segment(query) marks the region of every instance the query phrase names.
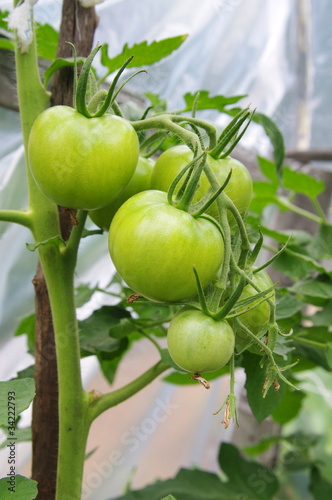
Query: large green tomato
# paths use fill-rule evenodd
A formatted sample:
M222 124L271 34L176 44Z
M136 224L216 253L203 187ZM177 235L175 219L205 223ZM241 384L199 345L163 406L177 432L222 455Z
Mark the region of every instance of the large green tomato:
M201 217L196 219L186 212L178 209L168 203L166 193L159 191L144 191L133 196L123 204L117 212L110 226L109 239L109 246L110 254L117 271L131 289L145 297L158 302L175 302L189 298L197 294L196 282L193 267L195 266L203 286L207 285L216 274L222 263L223 255L223 242L221 234L214 223Z
M246 313L239 316L239 320L251 331L256 335L267 325L270 315L270 306L266 300L259 305ZM252 280L257 287L262 291L266 290L274 285L266 271L262 270L257 273L253 274ZM249 339L248 335L243 330L237 329L236 334L236 343L240 345L247 343ZM251 297L258 293L251 285L246 285L240 297L240 300ZM250 308L262 300L262 297L250 304ZM275 295L270 299L275 303Z
M189 372L196 373L202 373L217 370L226 365L233 353L235 340L233 331L227 320L221 320L217 321L200 311L187 307L185 307L178 311L171 321L167 335L168 350L174 362L180 367Z
M111 222L116 212L125 201L135 194L149 189L152 170L154 165L154 161L150 159L139 157L138 163L134 174L126 188L111 204L99 209L95 210L89 212L89 215L93 222L102 229L109 230Z
M232 167L232 173L231 178L224 191L234 203L242 216L248 209L252 198L252 179L246 167L240 162L230 157L217 160L208 155L206 160L215 174L221 186L226 179ZM185 145L180 145L171 148L162 153L156 162L151 178L151 189L156 189L164 191L168 191L171 184L174 179L180 172L193 158L193 154L189 148ZM210 184L204 172L201 177L201 184L196 193L193 200L195 202L199 201L207 192L210 187ZM217 204L215 201L208 210L207 213L216 218L218 217L218 211ZM231 213L228 212L228 218L231 226L235 225L235 220Z
M59 205L71 208L88 210L108 205L124 190L134 173L137 164L139 152L139 145L136 132L129 122L120 117L108 114L97 118L88 118L68 106L54 106L41 113L34 123L31 130L28 147L30 168L36 183L40 189L46 196Z

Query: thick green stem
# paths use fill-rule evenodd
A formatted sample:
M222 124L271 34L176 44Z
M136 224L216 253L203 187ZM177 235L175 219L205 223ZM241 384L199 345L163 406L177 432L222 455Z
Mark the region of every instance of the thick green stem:
M76 254L73 250L71 259L66 259L56 245L47 244L39 247L39 254L49 293L55 335L59 384L59 446L58 469L57 500L73 499L79 500L80 496L85 448L85 443L89 427L86 418L88 399L82 388L80 370L80 357L76 316L73 281L76 258ZM28 141L30 130L35 119L49 104L49 98L40 81L38 70L35 41L30 46L28 52L22 54L16 40L16 57L17 89L25 151L29 197L29 211L26 213L8 214L22 222L26 221L29 213L29 226L36 242L45 241L61 234L57 206L46 198L35 184L28 165ZM77 250L78 240L73 238L72 246Z
M35 183L30 171L28 157L28 141L31 128L36 118L50 103L50 99L49 95L45 90L40 80L38 68L35 39L35 37L29 48L28 52L22 54L19 47L19 43L16 37L15 51L17 84L17 93L18 97L25 155L29 197L29 215L31 218L31 229L34 234L36 241L43 241L50 237L60 234L60 230L57 206L47 199L41 192Z
M89 424L102 413L128 399L145 387L170 367L162 361L160 361L136 379L118 390L108 393L95 400L90 406L89 411Z
M40 257L46 280L50 299L55 337L58 373L59 393L59 439L56 499L61 500L68 498L79 499L81 495L81 488L86 441L89 427L87 420L88 397L82 387L80 367L80 353L74 294L74 266L68 266L61 255L59 249L51 245L40 250Z

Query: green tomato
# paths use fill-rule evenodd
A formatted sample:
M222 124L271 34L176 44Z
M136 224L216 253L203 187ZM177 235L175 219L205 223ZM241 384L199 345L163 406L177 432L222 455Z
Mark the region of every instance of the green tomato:
M152 170L154 165L154 161L150 159L139 157L135 172L129 183L123 192L108 206L95 210L89 212L89 215L93 222L102 229L109 230L111 222L115 214L122 204L132 196L142 191L148 190L150 186L150 181Z
M265 301L253 309L239 316L239 320L251 331L256 335L267 325L270 315L270 307L267 301ZM253 274L252 281L262 291L266 290L271 287L273 283L266 271L262 270L257 273ZM236 344L243 345L249 341L249 337L242 329L236 329ZM251 285L246 285L240 297L240 300L251 297L258 293ZM261 301L262 297L252 303L247 307L251 307ZM275 295L270 299L275 303Z
M28 149L30 169L37 185L44 194L56 204L71 208L89 210L108 205L124 190L134 173L138 161L139 145L136 132L129 122L120 117L108 114L97 118L88 118L68 106L54 106L41 113L34 123L30 133Z
M195 266L203 286L207 285L216 274L222 263L224 247L221 233L214 223L202 217L196 219L186 212L178 209L168 203L166 193L159 191L145 191L135 195L125 202L117 212L110 226L109 239L109 246L110 254L117 271L130 288L148 299L160 302L175 302L189 298L197 293L196 283L193 267Z
M207 162L214 172L220 184L224 183L232 167L232 174L229 182L224 191L234 203L241 215L245 213L248 209L252 198L252 179L246 167L240 162L230 157L217 160L208 155ZM151 189L156 189L164 191L168 191L171 184L174 179L180 172L193 158L193 152L185 145L179 145L166 150L157 160L151 176ZM201 178L201 184L194 197L193 202L199 201L207 192L211 185L203 171ZM218 211L217 204L215 201L207 211L207 213L215 218L218 218ZM235 226L235 219L229 211L228 213L228 219L231 226Z
M178 311L171 321L167 335L168 350L174 362L180 367L188 372L197 373L202 373L217 370L225 366L233 354L235 340L233 331L227 320L221 320L217 321L203 313L202 311L193 309L189 307L185 307Z

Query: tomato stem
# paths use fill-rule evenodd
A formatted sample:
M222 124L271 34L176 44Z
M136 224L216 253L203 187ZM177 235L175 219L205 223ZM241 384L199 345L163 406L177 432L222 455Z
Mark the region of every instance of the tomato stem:
M90 423L105 411L115 406L128 399L145 387L165 371L170 368L167 364L162 361L160 361L153 366L139 377L123 387L109 393L105 394L90 404L89 410L89 415L88 419Z
M194 164L191 177L190 178L188 184L180 201L175 207L179 209L188 212L189 206L194 196L197 189L204 166L206 161L206 157L207 151L205 151L202 155L194 158ZM199 158L202 160L198 162Z
M241 275L240 281L238 285L233 293L229 298L224 305L219 311L212 315L213 318L218 321L224 319L231 310L236 303L240 297L244 287L246 283L246 279L244 275Z
M191 215L196 218L205 213L208 209L214 202L225 188L229 182L232 174L232 169L230 169L230 171L226 179L222 185L198 211Z
M259 238L257 242L254 247L254 248L249 257L247 263L247 264L250 269L254 264L260 252L264 241L263 236L261 231L260 226L258 226L259 234Z
M31 213L26 211L12 210L0 210L0 221L15 223L19 224L30 229L32 224Z

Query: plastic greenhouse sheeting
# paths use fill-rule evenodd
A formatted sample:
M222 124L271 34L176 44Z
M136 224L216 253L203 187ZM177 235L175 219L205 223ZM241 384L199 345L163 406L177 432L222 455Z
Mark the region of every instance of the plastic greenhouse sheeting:
M167 99L170 109L182 109L184 93L205 89L212 95L248 95L243 101L274 119L284 134L287 149L329 149L332 142L332 94L332 57L330 0L324 0L184 0L140 0L106 0L95 7L100 19L94 40L109 44L109 57L120 53L125 42L130 46L144 40L151 41L183 34L189 35L179 50L156 65L148 68L148 75L138 75L131 83L131 89L138 93L153 92ZM26 250L25 243L31 241L31 235L23 228L0 223L0 380L6 380L34 361L27 353L24 337L11 338L20 319L33 310L33 288L31 281L35 272L37 256ZM27 208L27 194L25 186L24 156L18 112L0 108L0 208ZM84 239L77 271L77 281L107 284L113 272L105 241L106 235ZM61 12L61 0L39 0L34 8L36 21L51 23L58 30ZM260 127L252 125L242 141L243 145L263 155L271 154L270 142ZM120 494L133 462L133 454L113 491ZM195 459L198 464L202 456L201 436L194 437ZM103 492L97 488L87 498L100 498L107 490L107 478L102 485ZM29 446L21 455L21 466L29 459ZM204 439L220 441L215 429ZM223 125L224 120L212 112L206 115ZM12 2L0 1L0 8L12 9ZM95 365L86 365L86 378L95 370ZM101 77L106 69L97 63L97 69ZM98 295L90 307L94 307L103 299ZM176 389L163 389L159 387L160 394ZM331 169L331 164L326 163L323 168ZM155 437L152 433L145 446Z

